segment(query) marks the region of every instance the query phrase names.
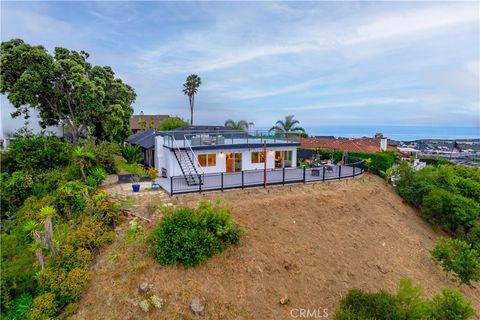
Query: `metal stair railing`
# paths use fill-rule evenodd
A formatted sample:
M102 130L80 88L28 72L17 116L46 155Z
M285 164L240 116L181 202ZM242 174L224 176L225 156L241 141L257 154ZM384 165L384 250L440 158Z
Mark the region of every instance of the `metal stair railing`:
M198 159L191 146L191 145L190 141L186 138L186 135L184 135L185 143L188 147L189 151L191 152L192 156L195 160L197 167L200 171L200 173L203 177L204 174L204 172L202 168L202 167L198 161ZM193 164L192 158L191 160L190 155L187 151L187 156L189 157ZM199 173L196 170L197 174Z
M173 151L184 177L187 185L197 185L203 182L200 175L198 172L190 156L186 150L182 150L180 149L176 140L172 134L172 140L174 148ZM198 178L198 183L197 181Z

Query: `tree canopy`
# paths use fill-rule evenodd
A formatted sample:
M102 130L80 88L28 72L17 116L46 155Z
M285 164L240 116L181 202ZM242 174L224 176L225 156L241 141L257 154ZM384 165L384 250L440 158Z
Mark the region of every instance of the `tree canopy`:
M192 74L187 77L186 81L183 86L184 86L183 93L189 97L190 111L191 115L190 120L190 124L193 125L194 102L195 94L196 94L198 89L202 82L201 83L201 79L198 75L194 74Z
M294 119L294 115L289 115L285 117L285 120L278 120L274 126L269 130L278 133L288 134L297 133L305 133L305 130L301 127L298 126L299 122L298 120Z
M30 110L34 109L38 111L40 118L40 126L45 129L47 126L64 125L75 146L81 136L93 136L99 139L113 141L120 141L128 136L130 129L129 121L133 113L132 105L136 96L134 89L117 78L111 67L93 66L87 61L89 54L83 51L79 52L57 47L52 55L42 46L33 46L20 39L14 39L2 43L0 49L0 92L7 95L8 99L16 109L12 117L23 115L28 119Z
M234 130L248 131L248 122L244 120L235 121L230 119L226 121L225 122L224 126Z
M167 131L175 129L179 127L186 126L190 125L189 124L189 123L178 117L170 117L162 121L162 122L159 129L162 131Z

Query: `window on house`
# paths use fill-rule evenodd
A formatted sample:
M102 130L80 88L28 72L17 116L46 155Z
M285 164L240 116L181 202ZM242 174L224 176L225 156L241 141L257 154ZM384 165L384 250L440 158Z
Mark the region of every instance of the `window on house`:
M252 152L251 155L251 163L264 163L264 153L262 152Z
M202 167L215 166L216 166L216 154L201 154L199 155L198 156L198 162Z

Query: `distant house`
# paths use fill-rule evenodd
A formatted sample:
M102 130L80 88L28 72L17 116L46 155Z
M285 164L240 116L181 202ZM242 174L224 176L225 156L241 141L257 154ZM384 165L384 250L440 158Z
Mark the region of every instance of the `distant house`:
M130 125L132 133L133 134L150 129L159 129L162 122L168 118L169 118L169 115L146 115L142 112L138 115L133 115L130 121Z
M130 144L139 146L141 148L143 156L143 162L146 166L155 167L155 143L156 129L149 129L147 130L138 132L128 137L126 141Z
M337 139L325 138L304 138L300 140L300 148L304 148L327 149L332 149L340 151L354 152L369 153L374 153L387 150L391 151L395 151L396 147L389 143L387 139L370 138L348 139Z

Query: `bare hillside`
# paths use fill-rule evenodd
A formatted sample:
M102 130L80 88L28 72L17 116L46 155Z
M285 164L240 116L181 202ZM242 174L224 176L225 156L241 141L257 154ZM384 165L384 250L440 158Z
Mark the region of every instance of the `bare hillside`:
M140 246L122 240L123 229L128 227L127 222L120 227L118 240L97 257L91 284L81 301L75 319L184 319L195 318L188 307L193 297L206 297L206 319L292 319L290 312L292 308L328 309L331 319L341 297L352 287L370 290L386 289L394 292L401 278L410 278L424 287L426 296L431 296L445 287L458 287L432 260L429 253L438 235L387 185L378 177L367 175L359 179L311 185L293 185L272 188L181 196L172 200L177 205L194 205L200 200L221 198L232 205L234 219L246 228L247 233L240 245L210 259L206 264L190 269L175 266L163 267L154 262ZM155 293L167 301L161 311L153 310L146 314L130 302L128 298L136 298L139 284L146 281L153 284ZM480 309L480 293L478 289L461 285L461 292L473 302L476 309ZM286 294L291 298L289 305L279 305L279 299ZM142 201L145 216L151 207L148 201ZM158 220L159 214L153 214L151 219ZM148 231L153 224L144 224Z

